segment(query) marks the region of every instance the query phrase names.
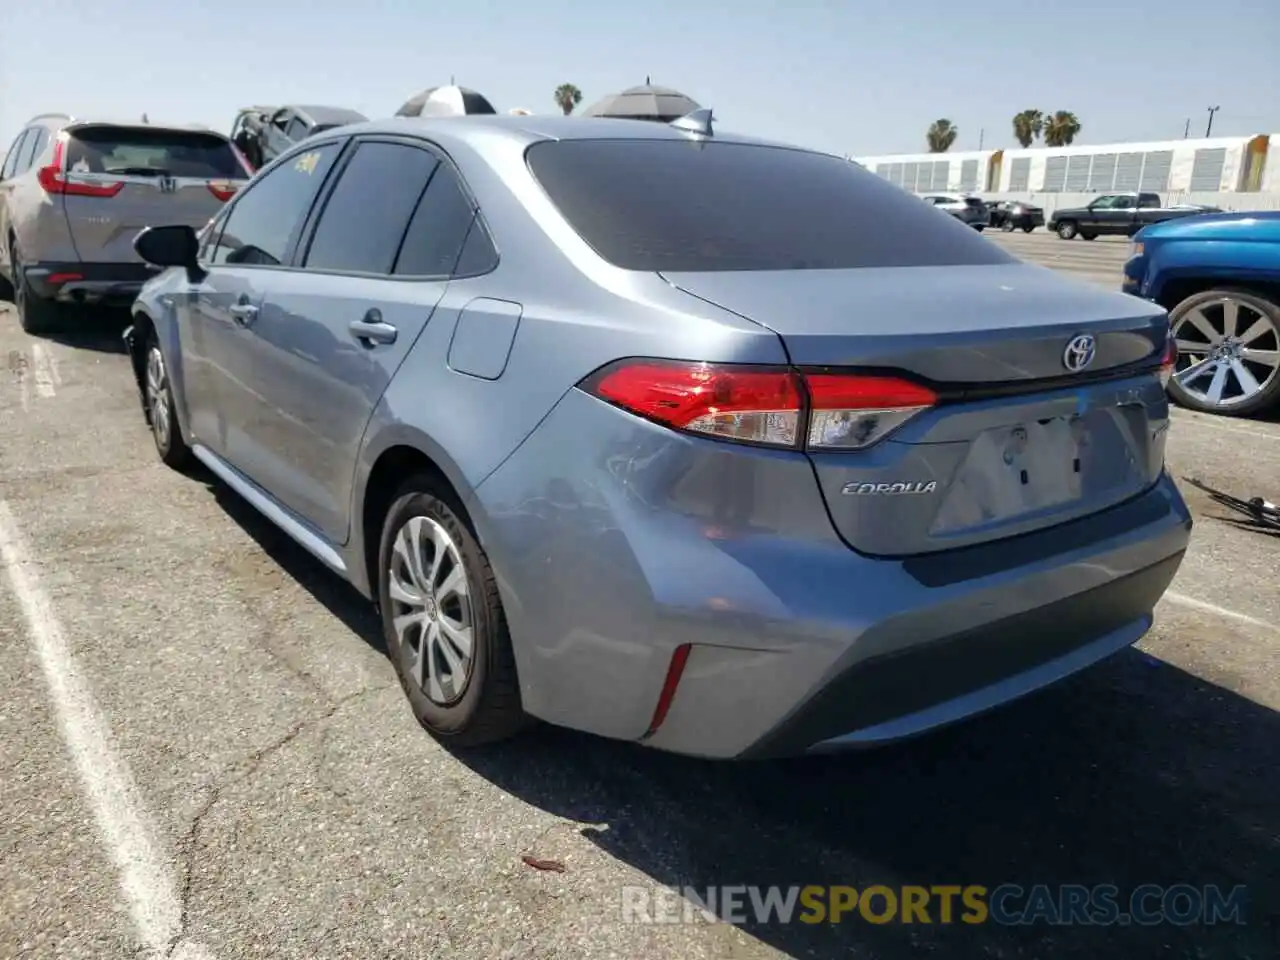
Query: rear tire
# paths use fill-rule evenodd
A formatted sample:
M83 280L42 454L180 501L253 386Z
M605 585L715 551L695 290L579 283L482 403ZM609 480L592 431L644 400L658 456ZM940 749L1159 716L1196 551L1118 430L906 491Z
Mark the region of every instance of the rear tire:
M1012 233L1015 227L1011 220L1005 219L1000 225L1001 232Z
M62 317L62 306L55 301L40 297L32 289L25 275L21 259L15 244L11 240L11 273L13 277L13 301L18 314L19 323L24 332L37 336L49 333L56 330Z
M1079 234L1082 240L1089 241L1094 241L1097 237L1097 233L1090 233L1082 232Z
M185 472L192 464L194 457L182 434L176 415L176 409L167 366L155 332L152 328L148 333L144 350L144 380L145 414L160 460L174 470Z
M1034 225L1026 225L1021 228L1023 232L1029 234L1033 232L1035 228Z
M1078 230L1077 226L1074 222L1068 221L1057 224L1056 231L1061 240L1072 240L1077 236Z
M378 597L385 641L398 677L417 721L439 741L461 747L472 747L509 738L531 723L522 707L512 645L493 570L466 521L454 495L437 478L424 473L405 482L384 520L378 557Z

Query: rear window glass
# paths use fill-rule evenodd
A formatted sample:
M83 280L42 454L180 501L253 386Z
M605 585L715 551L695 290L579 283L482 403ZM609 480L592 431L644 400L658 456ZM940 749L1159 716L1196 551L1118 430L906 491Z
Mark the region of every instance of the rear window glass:
M642 271L707 272L1012 263L1014 259L967 226L849 161L801 150L756 145L668 140L592 140L543 141L530 147L526 156L531 172L578 234L603 258L621 268Z
M67 148L67 169L75 172L222 179L247 177L228 140L215 134L190 131L102 126L76 130L70 137Z

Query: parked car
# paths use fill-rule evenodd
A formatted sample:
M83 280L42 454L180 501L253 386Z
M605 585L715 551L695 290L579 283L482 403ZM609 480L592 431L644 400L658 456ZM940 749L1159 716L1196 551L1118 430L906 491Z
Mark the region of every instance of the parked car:
M1224 415L1249 416L1280 406L1280 212L1221 213L1147 226L1136 236L1123 272L1123 291L1149 299L1169 309L1177 351L1176 367L1168 388L1173 400L1187 408Z
M713 133L704 110L672 125L603 118L486 116L378 121L314 136L262 171L199 239L190 226L154 227L136 238L138 251L166 271L140 294L127 338L159 457L175 468L197 460L378 606L388 650L415 715L439 739L463 746L516 732L531 718L702 757L766 756L864 745L918 733L1017 697L1124 648L1144 634L1187 546L1192 519L1165 469L1167 316L1160 307L1025 264L882 179L837 157Z
M988 224L989 214L987 206L980 198L970 196L953 194L931 194L921 197L924 201L951 215L962 222L981 232Z
M254 170L259 169L294 144L310 136L344 125L365 122L368 118L353 110L341 107L288 105L279 107L258 106L241 109L233 123L231 135L237 147Z
M142 227L158 222L196 227L205 224L250 176L225 135L201 127L77 120L63 114L45 114L29 120L12 144L0 170L0 276L11 291L23 330L33 333L48 331L62 319L62 306L68 303L131 302L155 271L135 253L131 240Z
M990 226L1009 232L1019 229L1026 233L1032 233L1036 227L1046 224L1043 208L1020 201L997 201L988 205Z
M1186 204L1170 207L1164 206L1158 194L1141 192L1112 194L1098 197L1082 208L1065 208L1055 210L1049 220L1048 229L1056 232L1061 239L1070 240L1078 236L1086 240L1092 240L1101 235L1118 235L1131 236L1150 224L1206 213L1220 212L1219 208L1206 206Z

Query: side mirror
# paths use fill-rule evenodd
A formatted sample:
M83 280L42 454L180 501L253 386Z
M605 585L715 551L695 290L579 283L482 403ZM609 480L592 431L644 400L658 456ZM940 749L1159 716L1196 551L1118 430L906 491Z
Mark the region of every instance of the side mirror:
M136 237L133 245L135 250L146 262L162 267L182 267L186 269L188 278L192 283L200 282L206 275L198 261L199 242L195 230L188 225L172 225L168 226L144 228Z

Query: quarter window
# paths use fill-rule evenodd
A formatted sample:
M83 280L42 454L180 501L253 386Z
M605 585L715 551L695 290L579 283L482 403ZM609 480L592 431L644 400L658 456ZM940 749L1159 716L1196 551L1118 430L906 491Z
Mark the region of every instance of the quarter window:
M415 210L394 268L395 275L433 277L448 277L454 274L476 211L450 164L441 163Z
M371 141L359 144L353 157L342 171L336 185L325 203L307 253L305 267L314 270L390 274L411 217L440 161L427 150L403 144Z
M0 171L0 179L8 179L15 174L18 158L27 139L29 131L22 131L14 142L6 156L3 167Z
M295 154L245 190L232 207L211 257L212 264L224 264L278 266L285 262L318 191L340 150L340 143L328 143Z

